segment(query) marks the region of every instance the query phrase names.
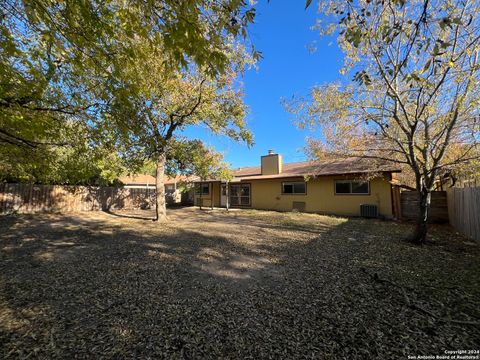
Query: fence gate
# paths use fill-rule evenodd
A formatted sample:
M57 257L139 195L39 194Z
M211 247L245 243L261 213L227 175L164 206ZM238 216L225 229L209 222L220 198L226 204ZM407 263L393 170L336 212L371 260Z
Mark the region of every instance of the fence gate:
M434 223L445 223L449 221L446 191L433 191L431 198L431 204L429 216L429 222ZM418 192L414 191L404 191L400 193L401 213L401 218L405 220L417 220L420 214L420 196Z

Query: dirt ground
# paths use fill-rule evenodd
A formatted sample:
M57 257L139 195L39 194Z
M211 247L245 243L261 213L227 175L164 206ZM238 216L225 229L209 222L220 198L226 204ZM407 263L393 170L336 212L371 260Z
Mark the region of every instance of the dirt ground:
M476 349L480 343L480 247L444 226L432 226L429 245L421 247L413 246L403 240L411 230L411 225L384 221L340 218L317 215L255 211L203 211L193 208L169 210L169 223L158 224L146 219L153 214L145 212L110 214L99 212L64 215L21 215L0 217L0 359L63 359L67 358L94 359L229 358L234 359L291 358L340 359L406 359L408 355L443 355L445 350Z

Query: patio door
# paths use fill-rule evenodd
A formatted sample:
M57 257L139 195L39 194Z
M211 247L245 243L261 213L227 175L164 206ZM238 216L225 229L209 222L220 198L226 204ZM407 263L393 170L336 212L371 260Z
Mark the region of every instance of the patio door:
M250 184L230 184L230 206L251 206L251 188Z

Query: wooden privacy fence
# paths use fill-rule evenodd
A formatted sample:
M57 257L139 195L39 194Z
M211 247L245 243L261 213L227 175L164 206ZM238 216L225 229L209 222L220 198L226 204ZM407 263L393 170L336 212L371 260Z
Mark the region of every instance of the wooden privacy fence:
M67 212L90 211L121 209L127 210L140 209L147 209L155 206L155 189L108 187L69 186L49 185L17 184L0 183L0 213L24 213L47 212Z
M445 191L433 191L431 199L431 206L429 216L429 222L436 223L449 222L447 200L447 195ZM419 217L420 207L420 197L418 192L414 191L404 191L400 193L401 213L401 218L407 220L415 220Z
M467 188L451 188L447 190L448 206L448 210L450 224L460 232L469 237L477 241L480 241L480 187Z

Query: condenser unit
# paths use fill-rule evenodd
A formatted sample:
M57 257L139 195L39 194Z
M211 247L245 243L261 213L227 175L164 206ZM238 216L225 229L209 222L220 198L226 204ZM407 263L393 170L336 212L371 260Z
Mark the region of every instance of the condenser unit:
M377 205L367 204L361 204L360 207L360 214L362 217L371 218L377 218L378 216L378 209Z

